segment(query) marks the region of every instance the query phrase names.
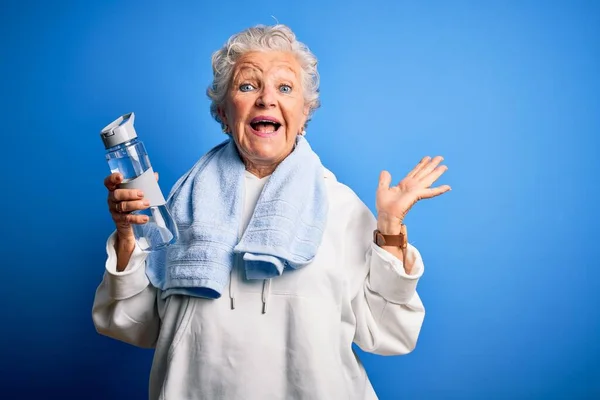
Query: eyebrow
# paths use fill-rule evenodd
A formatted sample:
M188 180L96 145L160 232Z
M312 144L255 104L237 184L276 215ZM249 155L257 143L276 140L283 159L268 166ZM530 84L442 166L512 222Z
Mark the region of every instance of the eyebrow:
M248 74L252 76L256 76L260 71L256 68L251 66L243 66L236 70L233 76L232 82L236 82L242 78L239 77L245 74Z

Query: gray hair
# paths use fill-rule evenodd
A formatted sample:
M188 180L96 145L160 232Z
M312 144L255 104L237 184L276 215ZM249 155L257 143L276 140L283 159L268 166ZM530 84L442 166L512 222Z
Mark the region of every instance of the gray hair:
M294 53L302 68L301 79L305 103L309 108L308 120L320 105L319 96L319 74L317 70L317 59L305 44L297 40L295 35L289 27L281 24L277 24L272 26L258 25L235 34L229 38L222 48L212 54L213 81L207 90L207 95L211 99L210 112L217 122L224 126L218 113L218 109L224 102L231 81L235 63L244 53L251 51L284 51Z

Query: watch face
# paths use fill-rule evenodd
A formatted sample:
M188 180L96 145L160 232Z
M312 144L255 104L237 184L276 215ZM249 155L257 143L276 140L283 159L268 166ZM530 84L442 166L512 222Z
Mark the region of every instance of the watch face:
M386 243L385 240L381 234L377 234L376 239L376 244L379 246L385 246Z

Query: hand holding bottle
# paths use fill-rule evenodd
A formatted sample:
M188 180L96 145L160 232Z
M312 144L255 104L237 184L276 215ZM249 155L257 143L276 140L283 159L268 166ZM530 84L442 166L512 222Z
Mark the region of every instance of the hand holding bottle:
M103 129L100 135L106 150L105 156L112 173L105 181L105 185L109 190L109 209L117 227L118 237L121 248L128 259L136 244L143 251L149 252L162 249L176 242L178 237L178 231L177 226L170 213L165 199L157 182L158 179L152 168L148 154L143 143L139 140L133 124L135 117L133 112L121 116Z
M149 220L149 216L141 214L133 214L132 211L143 210L150 207L149 201L145 199L142 191L135 189L120 189L119 184L123 181L123 176L119 173L113 173L105 178L104 184L108 191L108 196L107 200L109 211L115 224L117 233L117 238L115 244L115 248L117 252L117 270L122 271L127 264L135 246L136 240L132 226L132 224L146 224ZM156 180L158 181L158 173L155 173Z

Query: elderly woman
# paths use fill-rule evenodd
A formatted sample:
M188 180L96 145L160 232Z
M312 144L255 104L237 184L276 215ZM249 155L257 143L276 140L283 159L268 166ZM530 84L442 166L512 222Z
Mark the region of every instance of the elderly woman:
M356 195L323 166L304 136L306 123L319 104L317 60L286 26L256 26L233 36L212 56L214 80L208 91L212 113L229 137L201 158L191 170L177 181L167 201L180 231L179 241L165 250L145 253L136 244L131 224L144 224L148 218L134 212L149 207L138 191L119 188L123 177L116 173L106 177L109 207L117 228L108 240L106 270L93 304L93 321L99 333L136 346L155 349L149 387L150 399L238 399L251 400L288 399L377 399L362 364L352 350L353 342L366 352L384 355L408 354L415 346L425 312L415 288L424 268L420 253L408 243L404 217L417 200L434 197L451 189L447 186L430 187L446 169L440 157L422 159L398 185L392 186L390 173L382 171L376 193L377 219Z

